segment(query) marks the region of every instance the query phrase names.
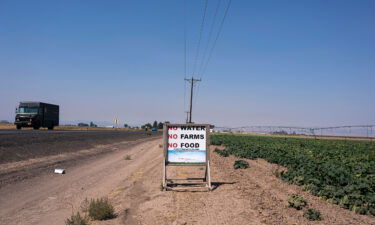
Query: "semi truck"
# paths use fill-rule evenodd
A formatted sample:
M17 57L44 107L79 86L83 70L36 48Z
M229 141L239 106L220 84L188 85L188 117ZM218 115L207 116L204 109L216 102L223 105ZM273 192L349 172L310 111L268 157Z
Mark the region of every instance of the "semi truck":
M59 106L57 105L40 102L34 102L27 101L23 102L20 102L16 110L15 123L17 129L21 129L23 127L33 127L33 129L38 129L42 127L46 127L50 130L53 130L55 126L59 126Z

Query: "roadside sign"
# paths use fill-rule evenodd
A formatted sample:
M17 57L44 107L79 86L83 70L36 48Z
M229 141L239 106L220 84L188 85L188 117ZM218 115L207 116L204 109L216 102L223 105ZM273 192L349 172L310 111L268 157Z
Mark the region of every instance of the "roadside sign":
M210 125L206 124L172 124L166 123L164 126L164 156L163 169L164 167L163 176L163 187L167 190L180 184L183 186L190 185L192 183L179 183L175 181L175 179L168 179L167 172L167 166L205 166L205 173L203 178L192 178L196 180L202 179L202 182L193 184L201 185L211 191L210 170L209 138L210 130ZM177 179L177 180L181 181L181 179Z
M167 132L168 139L167 162L170 163L178 163L182 164L187 163L206 163L207 147L207 131L206 126L186 126L183 125L179 126L169 126Z

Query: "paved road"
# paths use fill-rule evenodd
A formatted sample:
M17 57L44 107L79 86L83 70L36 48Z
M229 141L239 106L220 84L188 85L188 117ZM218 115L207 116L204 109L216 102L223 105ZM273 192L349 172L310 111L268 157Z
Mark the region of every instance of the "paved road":
M144 132L142 131L133 131L115 130L110 129L106 130L51 130L35 130L31 129L23 130L5 129L1 130L0 131L0 135L3 134L25 134L36 133L34 134L43 133L97 133L118 132Z

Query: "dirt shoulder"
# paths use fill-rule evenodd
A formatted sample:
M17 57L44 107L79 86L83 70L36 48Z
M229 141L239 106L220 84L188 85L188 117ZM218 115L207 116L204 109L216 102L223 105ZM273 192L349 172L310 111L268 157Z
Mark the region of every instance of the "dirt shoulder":
M118 148L110 152L83 160L79 160L74 164L65 165L66 175L54 174L52 169L47 173L4 186L0 190L0 224L46 224L50 225L64 224L65 219L69 217L72 211L80 210L80 205L85 198L95 198L107 196L111 199L116 197L129 185L134 186L136 183L133 183L144 166L151 165L157 165L151 161L158 158L159 152L160 137L153 137L149 139L136 140L135 143L123 142L117 143L112 146L106 146L106 148ZM122 218L124 212L118 207L116 210L119 215L117 219ZM126 156L130 156L132 160L126 160Z

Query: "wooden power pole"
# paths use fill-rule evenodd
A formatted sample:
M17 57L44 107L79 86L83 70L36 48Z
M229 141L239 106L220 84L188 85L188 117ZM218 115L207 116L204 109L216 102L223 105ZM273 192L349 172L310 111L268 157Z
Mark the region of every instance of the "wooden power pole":
M191 86L190 95L190 106L189 115L189 119L188 123L192 123L192 111L193 95L193 91L195 83L201 81L201 79L196 79L193 77L192 77L188 79L186 77L185 80L186 81L190 82Z

